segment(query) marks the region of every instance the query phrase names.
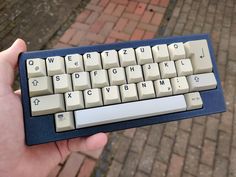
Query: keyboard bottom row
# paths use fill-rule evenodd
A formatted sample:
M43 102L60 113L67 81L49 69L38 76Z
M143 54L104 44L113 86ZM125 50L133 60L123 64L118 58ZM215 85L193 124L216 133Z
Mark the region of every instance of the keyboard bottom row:
M56 132L62 132L72 130L76 128L82 128L111 123L119 122L129 120L135 119L172 113L202 108L203 104L201 97L199 92L194 92L190 93L187 93L183 95L178 95L166 97L152 99L134 102L125 103L107 106L87 109L71 111L67 112L55 113L55 122Z

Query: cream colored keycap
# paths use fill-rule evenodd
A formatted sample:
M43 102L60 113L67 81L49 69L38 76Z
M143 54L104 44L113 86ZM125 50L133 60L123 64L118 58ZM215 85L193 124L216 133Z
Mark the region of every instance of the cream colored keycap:
M128 83L137 83L143 81L143 78L142 69L140 65L133 65L135 66L130 66L126 67L126 71L127 79Z
M177 75L175 66L174 61L164 61L166 62L161 62L159 65L161 73L161 77L164 79L165 78L169 78L176 77Z
M72 112L63 112L55 114L55 118L56 132L61 132L75 129L74 123L74 119L73 114Z
M96 71L91 71L90 73L92 85L93 88L100 88L108 86L109 84L107 73L107 71L105 70L94 70Z
M101 94L101 90L96 88L97 89L88 89L84 91L84 94L85 106L87 108L101 106L103 105L102 95Z
M155 80L160 79L160 75L159 68L157 63L149 63L151 64L147 64L143 65L143 69L144 77L145 81L151 80Z
M138 99L138 95L137 91L136 86L135 84L126 84L121 86L120 85L120 90L122 102L126 102L139 100Z
M108 70L109 77L110 83L110 85L121 85L126 83L126 80L125 71L123 67L118 67L120 68L113 68Z
M188 83L189 83L190 91L200 91L204 90L215 89L217 85L217 83L216 79L214 75L214 73L205 73L203 74L191 75L187 77Z
M126 48L119 50L118 54L119 52L120 64L123 68L124 67L131 65L135 65L136 64L136 60L135 53L133 48Z
M111 86L107 87L104 87L102 90L104 105L107 105L119 103L121 102L119 91L119 90L118 86Z
M54 75L53 78L54 92L57 93L64 93L70 91L72 91L72 89L71 76L68 74L62 74L60 75Z
M135 49L136 52L137 60L137 61L139 65L150 63L154 62L153 61L152 53L151 50L150 46L142 46Z
M184 76L191 75L193 74L193 70L192 65L190 59L181 59L179 60L178 60L175 62L177 70L178 76Z
M184 95L185 97L185 98L187 105L187 110L199 109L202 108L203 104L201 97L199 93L200 92L194 92L192 93L188 93Z
M85 68L85 71L89 71L102 69L101 62L100 54L97 52L88 52L90 53L85 53L83 56Z
M177 42L179 43L173 43L169 45L168 46L170 57L171 60L175 60L182 59L186 58L186 55L184 46L182 42Z
M101 53L103 68L106 69L112 68L119 67L119 63L117 51L115 50L108 50L104 51Z
M173 89L173 94L178 94L185 93L189 92L189 87L186 77L182 76L180 77L176 77L171 79L172 91Z
M45 60L40 58L35 58L33 59L27 59L27 70L28 78L35 77L46 76L46 71Z
M156 45L152 47L153 54L155 62L159 62L157 63L170 60L169 55L169 53L168 48L166 44L159 44L161 45Z
M60 112L65 110L64 103L64 99L63 94L52 94L54 95L41 96L37 97L33 97L30 99L31 105L31 110L32 116L45 115Z
M84 71L83 62L82 56L79 54L69 54L71 55L66 55L65 57L66 69L67 73L71 73Z
M50 77L37 77L35 78L31 78L28 80L29 88L30 97L35 96L51 94L53 93L52 82L52 78Z
M73 73L72 76L73 90L76 91L83 90L91 88L90 78L89 77L89 73L87 72L75 72L77 73Z
M197 40L195 41L190 41L185 43L184 46L186 51L187 57L191 59L193 67L194 74L204 73L207 72L211 72L212 70L212 63L209 51L208 45L206 40Z
M66 92L65 94L65 98L66 110L75 110L82 109L84 108L84 104L82 91L76 91L72 92Z
M153 85L153 82L151 81L147 81L145 82L141 82L137 84L139 99L142 99L140 100L144 99L155 98L155 93Z
M172 88L170 82L170 80L168 79L160 79L162 80L158 80L154 82L155 92L156 90L156 96L158 97L172 95Z
M55 56L51 57L48 57L46 60L47 72L49 76L51 76L59 74L64 74L65 72L65 67L64 58L60 56Z

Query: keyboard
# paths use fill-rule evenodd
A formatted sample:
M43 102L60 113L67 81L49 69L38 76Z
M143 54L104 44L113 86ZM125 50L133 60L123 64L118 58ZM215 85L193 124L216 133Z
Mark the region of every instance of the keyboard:
M19 57L19 68L23 107L26 145L32 145L67 139L88 136L100 132L108 132L178 120L217 113L224 112L226 108L224 98L211 43L209 36L205 34L183 36L137 41L131 41L118 43L50 50L35 51L22 53Z

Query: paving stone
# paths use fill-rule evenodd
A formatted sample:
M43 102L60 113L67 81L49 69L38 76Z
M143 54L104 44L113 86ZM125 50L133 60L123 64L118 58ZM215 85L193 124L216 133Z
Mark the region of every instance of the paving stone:
M202 143L204 134L204 126L200 125L195 123L194 125L193 123L192 131L190 139L190 144L198 148L201 148L202 147Z
M179 127L184 130L187 131L191 131L192 123L192 119L187 119L179 121Z
M206 139L205 138L204 143L202 149L201 158L201 162L207 165L212 166L213 166L214 162L215 153L216 149L216 143L213 141Z
M188 150L184 166L184 171L188 172L188 173L196 176L197 175L199 162L200 156L200 150L190 146L189 145Z
M230 152L230 142L231 144L230 140L231 140L230 134L223 132L220 131L219 134L218 144L216 152L218 152L216 153L224 157L228 157Z
M145 143L147 139L148 133L146 130L141 129L137 129L131 145L130 150L132 150L134 152L141 153L143 149Z
M142 172L138 171L135 175L135 177L148 177L148 175Z
M201 177L208 177L212 176L212 168L206 165L202 164L200 164L199 167L198 176Z
M228 164L228 160L227 160L224 158L220 156L216 156L215 166L214 169L213 173L213 177L226 177L227 175Z
M156 156L156 159L162 162L167 163L169 162L170 155L172 150L172 147L174 142L171 138L164 136L163 136L160 144L159 151Z
M174 122L170 122L166 124L165 123L164 135L169 136L167 137L175 138L177 129L178 129L178 122L176 121L172 121Z
M188 133L184 131L179 129L177 132L177 136L175 142L173 151L177 154L183 156L185 156L188 142L189 137L189 133Z
M230 161L229 174L230 177L235 177L236 175L236 167L235 169L236 163L236 149L234 148L232 148L231 151Z
M152 172L151 177L164 177L166 176L167 166L166 164L159 161L155 161L154 163Z
M172 154L169 167L167 175L167 177L180 177L181 175L182 170L184 162L184 158L181 156L175 155L177 154Z
M162 124L158 125L153 125L150 130L147 141L147 144L151 145L155 147L158 147L160 143L161 138L164 127L164 125Z
M123 136L119 136L118 145L118 147L115 154L114 159L121 163L124 162L125 159L127 155L131 141L130 139Z
M107 177L118 177L120 173L122 166L122 164L114 160L113 160L111 165L107 174Z

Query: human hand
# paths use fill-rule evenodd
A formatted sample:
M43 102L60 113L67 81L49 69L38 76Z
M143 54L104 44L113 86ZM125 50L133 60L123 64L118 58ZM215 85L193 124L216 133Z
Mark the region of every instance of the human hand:
M82 150L94 150L103 147L107 141L107 137L103 132L86 138L78 138L45 144L33 146L30 147L25 145L24 139L23 116L20 95L20 91L13 92L12 86L14 79L14 71L17 66L18 55L22 52L26 50L26 45L24 41L20 39L17 39L10 48L0 53L0 176L9 177L21 176L22 177L46 177L51 170L61 161L65 159L70 153L70 152Z

